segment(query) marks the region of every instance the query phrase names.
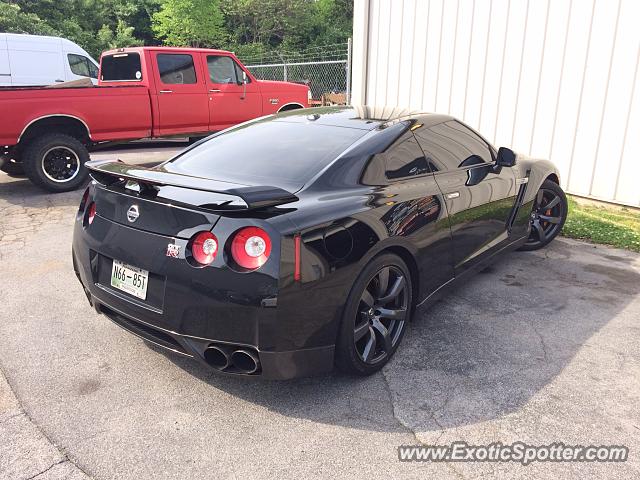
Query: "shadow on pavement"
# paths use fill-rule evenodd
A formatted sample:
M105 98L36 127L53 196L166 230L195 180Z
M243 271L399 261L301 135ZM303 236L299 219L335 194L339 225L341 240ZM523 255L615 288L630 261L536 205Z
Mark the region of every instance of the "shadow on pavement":
M640 274L629 265L636 258L629 254L603 256L585 243L577 250L564 240L557 240L545 251L530 253L515 252L460 287L429 310L419 310L396 355L383 373L367 378L353 378L337 373L321 377L282 382L271 382L253 378L232 378L210 371L196 362L166 354L179 367L216 388L284 415L358 428L394 431L402 428L390 413L389 399L396 419L415 430L434 431L496 419L522 408L537 393L556 378L594 334L620 313L640 291Z

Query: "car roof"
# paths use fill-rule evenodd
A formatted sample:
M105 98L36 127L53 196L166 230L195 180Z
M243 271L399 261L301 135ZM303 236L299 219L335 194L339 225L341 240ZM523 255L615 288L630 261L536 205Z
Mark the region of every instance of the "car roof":
M304 123L311 122L315 124L367 130L373 130L377 128L383 128L397 122L406 120L419 119L432 125L453 119L451 116L431 113L394 106L378 106L353 105L347 106L316 107L302 110L293 110L279 114L273 121Z

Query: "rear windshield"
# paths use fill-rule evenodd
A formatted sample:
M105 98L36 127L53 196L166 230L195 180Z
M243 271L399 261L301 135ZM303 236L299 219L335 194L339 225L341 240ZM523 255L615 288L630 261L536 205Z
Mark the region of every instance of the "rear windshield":
M101 81L138 81L142 80L142 75L140 57L138 53L122 53L104 56L101 62Z
M264 121L229 131L208 140L179 156L164 166L165 170L174 172L250 185L265 185L278 187L293 191L300 189L308 181L330 163L349 146L368 132L363 130L323 125L314 125L276 121Z

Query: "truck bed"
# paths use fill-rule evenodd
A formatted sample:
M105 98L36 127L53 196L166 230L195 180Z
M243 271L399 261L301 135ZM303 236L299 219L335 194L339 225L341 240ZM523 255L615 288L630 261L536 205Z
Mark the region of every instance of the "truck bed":
M66 115L78 119L86 125L92 141L97 142L107 140L125 140L151 136L152 120L150 98L148 87L141 85L125 86L104 86L57 88L35 87L0 87L0 111L11 113L0 116L0 144L14 145L28 125L34 121L64 111Z

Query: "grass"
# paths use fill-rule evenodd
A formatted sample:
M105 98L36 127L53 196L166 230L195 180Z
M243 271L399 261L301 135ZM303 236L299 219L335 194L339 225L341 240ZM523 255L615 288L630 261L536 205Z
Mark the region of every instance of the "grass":
M622 207L607 207L581 204L568 196L569 210L567 219L561 234L567 237L586 240L595 243L604 244L640 252L640 212Z

